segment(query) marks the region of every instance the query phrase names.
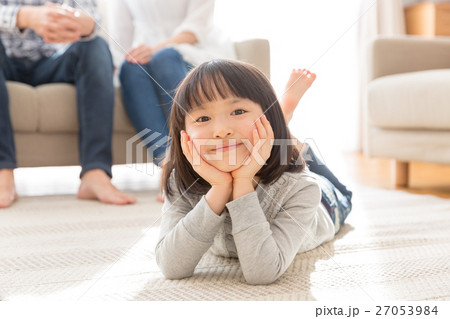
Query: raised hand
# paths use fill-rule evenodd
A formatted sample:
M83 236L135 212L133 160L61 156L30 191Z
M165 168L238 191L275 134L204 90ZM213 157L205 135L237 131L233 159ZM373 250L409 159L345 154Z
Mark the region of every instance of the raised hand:
M251 153L241 167L231 172L234 184L236 180L244 180L248 182L252 182L253 178L265 163L270 156L274 140L274 134L271 126L265 115L261 115L255 122L255 128L253 131L253 147Z

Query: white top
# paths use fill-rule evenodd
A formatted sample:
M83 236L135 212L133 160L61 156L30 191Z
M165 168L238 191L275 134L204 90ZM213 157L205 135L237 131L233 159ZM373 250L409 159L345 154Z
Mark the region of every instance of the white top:
M230 39L220 32L213 24L214 8L214 0L113 0L108 2L109 14L109 33L112 38L111 47L115 65L120 67L127 51L142 44L152 47L167 40L178 33L187 31L195 34L198 40L195 45L185 44L171 46L181 53L185 61L195 65L214 58L222 58L235 59L234 46Z

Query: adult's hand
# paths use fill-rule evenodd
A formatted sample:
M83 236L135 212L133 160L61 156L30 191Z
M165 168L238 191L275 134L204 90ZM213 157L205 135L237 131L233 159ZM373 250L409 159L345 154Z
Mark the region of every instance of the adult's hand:
M148 46L144 44L141 45L133 49L128 52L125 58L128 62L136 64L145 64L149 63L154 52L153 49Z
M82 25L80 19L80 14L78 11L68 8L64 8L58 5L48 3L43 6L23 6L19 11L17 21L18 28L31 28L38 34L43 37L44 41L51 43L75 42L80 40L82 33Z

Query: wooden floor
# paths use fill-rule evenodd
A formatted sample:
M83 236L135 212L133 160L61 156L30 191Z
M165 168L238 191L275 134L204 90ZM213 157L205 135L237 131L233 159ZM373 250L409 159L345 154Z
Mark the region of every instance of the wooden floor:
M356 183L363 185L370 186L379 187L387 189L399 189L418 194L430 194L445 198L450 198L450 165L443 165L420 163L411 162L410 167L410 182L408 188L395 188L391 180L392 176L391 169L391 160L385 159L370 159L359 153L345 153L344 158L347 168L347 173L349 178Z

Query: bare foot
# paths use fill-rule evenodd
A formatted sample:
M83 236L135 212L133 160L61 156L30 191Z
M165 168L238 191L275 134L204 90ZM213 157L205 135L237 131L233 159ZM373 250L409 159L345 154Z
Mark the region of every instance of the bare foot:
M93 199L98 200L104 203L118 205L133 204L137 201L135 197L124 193L112 185L110 178L103 170L98 169L94 169L87 172L82 176L80 185L77 196L80 199Z
M291 120L294 112L300 100L316 79L316 74L312 73L305 69L294 69L291 74L289 79L287 83L284 95L280 98L280 104L284 114L287 124Z
M1 169L0 172L0 209L5 208L11 206L13 202L17 200L18 198L17 194L15 190L14 176L13 169Z

